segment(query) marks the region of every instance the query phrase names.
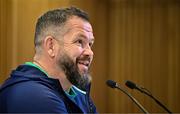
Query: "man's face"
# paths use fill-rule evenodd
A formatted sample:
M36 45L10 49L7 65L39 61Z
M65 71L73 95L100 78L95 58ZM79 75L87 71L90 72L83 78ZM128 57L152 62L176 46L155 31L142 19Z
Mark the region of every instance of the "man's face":
M58 64L64 71L66 75L68 80L73 84L77 86L78 86L82 89L84 89L84 87L80 87L81 86L85 85L85 84L90 82L89 72L89 68L93 58L93 53L91 49L92 45L93 45L94 39L92 28L90 24L91 23L89 23L85 21L80 18L76 17L72 17L67 23L65 26L67 27L67 31L64 35L63 42L63 46L59 51Z

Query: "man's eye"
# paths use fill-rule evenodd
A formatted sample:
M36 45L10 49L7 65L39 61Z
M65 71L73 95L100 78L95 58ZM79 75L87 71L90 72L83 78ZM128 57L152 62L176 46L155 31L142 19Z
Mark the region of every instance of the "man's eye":
M89 46L92 47L93 45L93 43L89 43Z
M83 41L82 40L78 40L77 43L82 44Z
M83 46L83 41L82 40L78 40L74 43L77 43L77 45L82 46Z

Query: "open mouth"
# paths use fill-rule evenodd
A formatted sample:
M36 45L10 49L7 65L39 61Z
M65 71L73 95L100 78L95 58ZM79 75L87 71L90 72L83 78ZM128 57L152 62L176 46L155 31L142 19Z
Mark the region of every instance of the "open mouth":
M89 67L89 61L78 61L78 64L81 64L85 66Z
M90 62L88 61L79 61L77 62L79 70L82 72L87 72L89 68Z

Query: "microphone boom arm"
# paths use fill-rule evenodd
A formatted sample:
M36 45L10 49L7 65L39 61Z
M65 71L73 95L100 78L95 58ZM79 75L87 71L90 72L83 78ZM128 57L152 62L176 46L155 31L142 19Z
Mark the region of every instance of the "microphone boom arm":
M121 89L116 83L116 88L120 90L127 95L128 95L131 100L135 102L134 103L146 114L149 114L147 110L134 98L131 94L127 92L123 89Z
M157 104L158 104L165 110L169 113L171 114L172 112L168 109L157 99L152 95L143 90L141 92L153 99Z
M168 109L157 99L150 93L147 89L140 87L134 83L130 81L126 81L125 85L131 89L136 89L142 93L143 93L151 98L159 105L165 110L169 113L172 114L172 112ZM145 92L145 90L146 90L146 91ZM147 93L147 91L148 91L148 92Z

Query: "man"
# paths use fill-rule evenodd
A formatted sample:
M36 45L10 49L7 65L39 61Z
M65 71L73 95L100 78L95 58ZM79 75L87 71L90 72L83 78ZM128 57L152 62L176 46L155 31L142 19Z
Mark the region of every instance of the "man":
M39 18L36 25L35 38L34 42L35 44L35 54L33 62L27 62L24 64L17 67L16 70L12 71L10 78L5 81L0 90L0 112L7 113L5 112L18 113L82 113L96 113L96 109L89 95L90 86L91 78L89 74L89 69L91 62L93 58L93 53L91 48L93 44L94 40L93 32L92 27L89 21L88 15L83 11L79 9L74 7L59 9L52 10L47 12Z

